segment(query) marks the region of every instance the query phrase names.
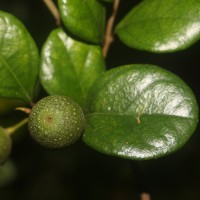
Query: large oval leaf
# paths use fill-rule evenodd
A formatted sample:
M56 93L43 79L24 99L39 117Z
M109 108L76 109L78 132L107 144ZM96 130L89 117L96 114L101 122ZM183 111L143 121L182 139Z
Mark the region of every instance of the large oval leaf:
M75 40L70 37L60 28L54 30L49 36L42 49L41 61L40 76L41 82L43 86L49 94L65 95L70 96L83 106L85 103L86 97L91 86L96 79L105 69L105 65L100 46L93 45L89 45Z
M94 84L89 94L88 105L87 124L83 139L85 143L97 150L106 154L119 156L132 159L150 159L164 156L175 151L183 146L195 130L198 122L198 106L195 98L190 88L178 77L170 72L158 67L150 65L129 65L110 70L100 77Z
M186 49L200 39L200 1L192 0L170 0L166 1L154 0L143 0L139 5L132 9L124 19L118 24L116 28L116 32L122 41L127 45L133 48L155 52L171 52Z
M0 11L0 78L1 82L0 87L0 96L4 97L13 98L19 98L24 100L28 102L32 101L34 89L37 80L38 72L38 67L39 61L38 50L31 36L27 30L21 22L13 16L7 13Z
M81 0L58 0L59 10L60 8L61 17L65 26L67 30L79 38L80 38L87 41L95 43L102 43L104 38L105 16L105 7L97 0L89 0L85 1Z

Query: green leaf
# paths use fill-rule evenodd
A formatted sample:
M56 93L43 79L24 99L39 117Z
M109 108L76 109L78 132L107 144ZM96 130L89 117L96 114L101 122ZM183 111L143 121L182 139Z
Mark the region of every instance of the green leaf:
M42 49L41 61L40 76L41 82L43 86L49 94L53 94L70 96L79 103L83 106L85 102L88 92L91 86L96 79L101 73L105 71L105 65L100 46L93 45L89 45L75 40L70 37L60 28L54 30L49 36Z
M95 43L102 43L104 38L105 16L105 7L97 0L89 0L85 1L81 0L58 0L59 10L60 8L61 17L65 26L67 30L77 37L90 42Z
M86 144L99 151L107 154L132 159L150 159L164 156L177 150L185 144L191 136L195 130L198 122L198 106L194 95L190 88L178 77L170 72L156 66L148 65L127 65L110 70L103 74L94 84L89 94L87 110L88 109L86 129L84 133L83 138Z
M37 80L38 72L38 67L39 61L38 50L31 36L27 30L21 22L13 16L7 13L0 11L0 72L1 70L0 77L1 82L0 87L0 96L2 97L23 99L24 101L31 102L34 94L34 88Z
M194 0L170 0L166 1L154 0L144 0L129 12L127 16L118 24L115 30L122 42L124 42L127 46L138 49L153 52L159 53L164 52L172 52L181 50L185 49L189 47L200 39L200 1Z

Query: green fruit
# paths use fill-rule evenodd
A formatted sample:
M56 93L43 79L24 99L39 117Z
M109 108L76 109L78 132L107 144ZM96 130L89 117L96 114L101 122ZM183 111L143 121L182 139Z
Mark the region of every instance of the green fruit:
M10 154L11 150L11 148L12 144L11 139L9 135L5 133L4 129L0 127L0 165L4 163L7 159Z
M30 113L28 125L30 134L32 138L42 146L51 149L57 149L62 148L68 146L78 140L81 135L84 128L85 122L84 115L79 105L70 98L65 96L51 95L53 96L48 96L44 98L37 102Z
M15 164L16 163L9 159L2 165L0 165L0 190L3 187L9 186L9 184L11 184L15 179L17 174L17 170Z

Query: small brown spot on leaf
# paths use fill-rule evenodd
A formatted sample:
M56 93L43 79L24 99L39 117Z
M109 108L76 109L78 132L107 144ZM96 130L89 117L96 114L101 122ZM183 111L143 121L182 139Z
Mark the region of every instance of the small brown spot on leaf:
M141 123L140 117L140 113L138 113L137 122L139 126Z

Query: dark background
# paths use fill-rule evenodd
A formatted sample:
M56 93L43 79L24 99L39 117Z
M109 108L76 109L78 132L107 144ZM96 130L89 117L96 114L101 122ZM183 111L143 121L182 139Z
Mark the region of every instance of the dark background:
M15 179L4 187L0 187L0 200L37 200L80 200L84 199L91 200L140 200L139 194L144 191L150 192L152 200L199 200L200 192L200 145L199 126L189 141L182 149L171 155L156 160L144 161L132 161L105 155L92 150L80 141L74 145L64 150L58 151L48 151L41 148L31 140L25 126L14 140L12 152L10 158L15 167ZM199 81L200 51L200 43L195 44L187 50L171 54L156 54L139 51L131 49L124 45L116 37L114 42L106 59L107 69L126 64L139 63L143 63L154 64L167 69L173 72L182 78L193 90L197 98L200 103L199 85ZM36 42L40 50L50 31L56 27L55 21L42 0L0 0L0 10L12 13L24 23ZM116 21L119 21L138 1L122 0ZM1 122L18 117L24 117L23 114L16 113L1 117ZM109 12L112 6L108 6Z

